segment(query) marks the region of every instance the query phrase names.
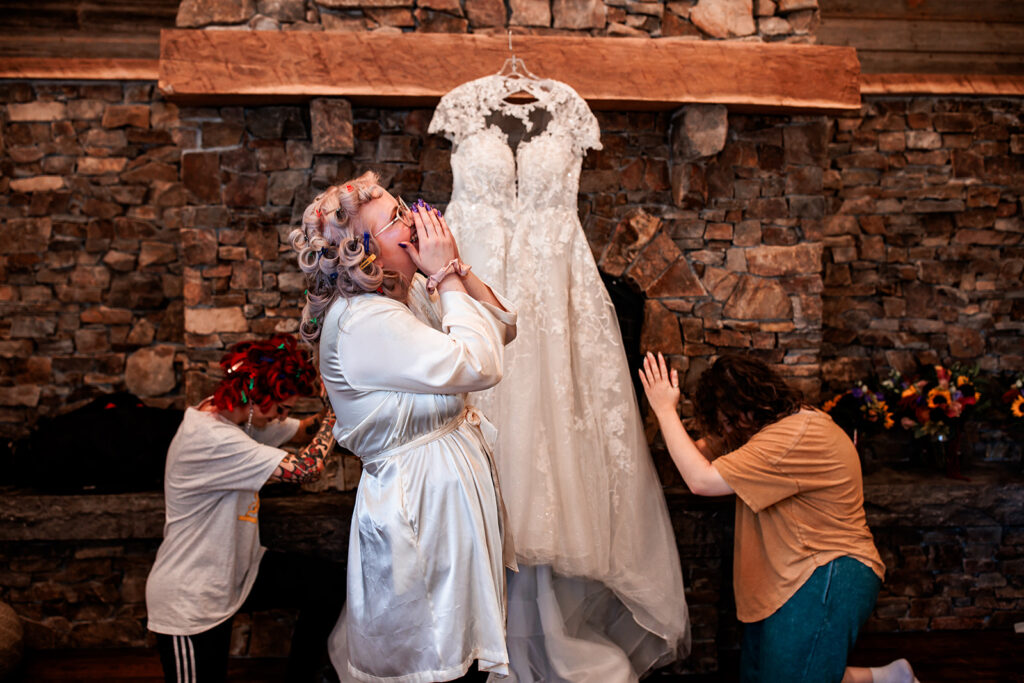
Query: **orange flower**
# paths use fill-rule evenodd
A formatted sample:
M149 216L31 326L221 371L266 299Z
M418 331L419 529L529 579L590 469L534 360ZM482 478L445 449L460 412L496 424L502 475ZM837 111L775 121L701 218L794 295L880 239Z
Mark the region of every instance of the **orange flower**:
M894 417L892 412L886 412L885 414L884 429L891 429L894 425Z
M823 412L829 413L837 404L842 397L842 394L838 394L832 399L826 401L822 408Z
M1014 401L1011 406L1011 411L1014 416L1019 418L1024 416L1024 395L1019 395Z
M927 404L929 408L944 408L952 402L952 397L949 390L939 387L935 387L928 392L927 399Z
M957 387L962 386L971 382L970 378L964 375L959 375L956 380Z
M903 390L900 397L904 399L913 397L919 394L918 389L916 385L912 385Z

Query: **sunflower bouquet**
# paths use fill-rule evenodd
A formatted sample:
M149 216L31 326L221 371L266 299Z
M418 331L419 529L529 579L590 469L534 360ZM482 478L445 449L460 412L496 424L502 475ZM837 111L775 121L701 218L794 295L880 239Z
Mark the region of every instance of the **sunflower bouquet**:
M895 423L894 414L885 392L879 389L873 389L866 383L860 383L826 401L821 409L830 415L837 424L844 429L856 445L861 437L881 432L892 428Z
M1002 396L1002 402L1007 407L1009 414L1009 421L1011 426L1017 429L1024 427L1024 373L1010 377L1009 388Z
M957 364L947 368L939 364L925 369L920 378L909 381L895 372L889 380L894 390L899 392L898 402L902 426L913 431L915 438L928 438L938 441L947 441L954 433L958 434L963 419L978 402L980 395L976 387L978 370Z

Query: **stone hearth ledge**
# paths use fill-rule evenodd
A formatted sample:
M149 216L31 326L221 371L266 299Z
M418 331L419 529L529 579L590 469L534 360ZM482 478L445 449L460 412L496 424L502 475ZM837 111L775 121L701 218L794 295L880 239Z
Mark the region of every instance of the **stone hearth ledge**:
M971 467L968 481L952 480L936 472L881 469L865 476L865 506L871 527L983 527L1024 525L1024 473L1007 465L983 463ZM7 489L0 496L0 542L161 539L164 519L163 494L157 493L50 495ZM356 492L325 492L288 495L263 495L260 510L262 539L265 545L344 558ZM732 496L708 499L693 496L681 485L665 489L667 502L677 527L694 512L731 508Z

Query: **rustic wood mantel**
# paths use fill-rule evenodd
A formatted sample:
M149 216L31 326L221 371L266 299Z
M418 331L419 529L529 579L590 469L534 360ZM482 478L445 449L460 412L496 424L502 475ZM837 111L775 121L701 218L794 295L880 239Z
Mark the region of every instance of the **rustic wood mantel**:
M345 97L358 104L429 106L458 84L496 72L510 54L506 37L459 34L164 30L161 34L159 88L169 99L193 103L256 103L300 101L314 97ZM515 51L537 75L570 83L593 108L624 110L667 110L691 103L721 103L737 111L773 113L811 112L824 113L858 110L860 106L859 63L854 48L806 45L558 36L515 36Z

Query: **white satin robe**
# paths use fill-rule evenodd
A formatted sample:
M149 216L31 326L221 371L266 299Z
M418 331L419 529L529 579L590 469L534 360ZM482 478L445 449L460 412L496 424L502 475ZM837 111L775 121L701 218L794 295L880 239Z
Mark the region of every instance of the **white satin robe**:
M409 306L376 294L335 301L325 316L320 343L320 370L338 421L334 433L338 443L361 458L363 467L350 530L346 607L330 638L330 658L342 681L387 681L391 683L424 683L459 678L476 659L481 670L507 675L505 565L515 563L511 539L504 539L504 511L491 454L494 429L465 403L465 393L488 388L501 380L504 346L515 337L515 314L507 303L505 312L460 293L443 293L432 303L425 293L423 277L417 276L411 289Z

